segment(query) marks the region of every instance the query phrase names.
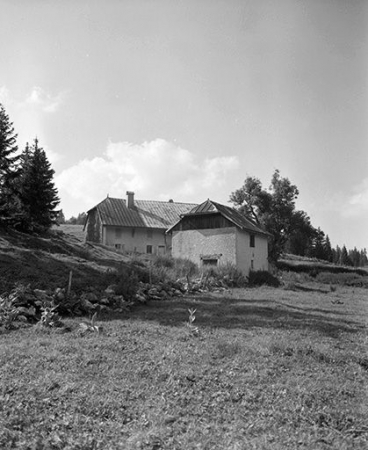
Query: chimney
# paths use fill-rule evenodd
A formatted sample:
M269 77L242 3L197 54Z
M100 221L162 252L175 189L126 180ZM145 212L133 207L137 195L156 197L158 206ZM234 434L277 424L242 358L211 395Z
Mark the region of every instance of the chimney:
M128 191L126 192L127 198L127 207L131 209L135 208L134 207L134 192L130 191Z

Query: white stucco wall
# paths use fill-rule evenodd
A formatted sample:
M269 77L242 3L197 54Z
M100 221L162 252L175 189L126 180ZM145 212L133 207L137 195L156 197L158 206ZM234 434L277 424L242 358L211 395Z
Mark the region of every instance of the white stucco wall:
M219 254L223 255L219 259L219 264L229 263L236 264L236 231L235 227L228 227L230 228L210 229L196 230L174 231L172 238L172 255L175 257L188 258L200 266L202 265L201 255L208 255Z
M259 235L255 235L254 247L250 247L250 234L235 227L225 228L197 230L174 231L172 238L172 256L177 257L188 258L200 266L202 265L201 255L222 255L219 259L219 264L230 263L235 264L242 273L247 276L250 270L268 270L268 243L267 238Z
M254 247L250 247L250 234L244 230L236 229L236 242L237 240L236 250L237 256L236 256L238 268L247 276L250 270L268 270L268 241L266 237L259 235L255 235Z
M121 227L105 226L103 234L103 244L114 247L119 243L122 251L131 252L146 253L148 244L152 246L152 254L166 253L170 253L171 247L171 236L166 235L165 230L151 229L152 233L151 237L148 233L146 228L134 228L134 234L133 232L133 228L127 227Z

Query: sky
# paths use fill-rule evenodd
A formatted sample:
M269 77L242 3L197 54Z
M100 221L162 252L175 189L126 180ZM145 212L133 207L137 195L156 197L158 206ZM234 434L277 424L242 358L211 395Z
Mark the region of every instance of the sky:
M368 1L362 0L0 0L0 99L17 133L20 150L37 136L52 165L63 211L67 218L90 209L108 196L124 198L127 190L133 190L137 199L166 200L201 203L208 198L227 205L230 194L241 186L247 176L258 177L267 188L276 169L298 187L300 193L295 207L307 212L313 225L329 235L332 245L363 248L368 245Z

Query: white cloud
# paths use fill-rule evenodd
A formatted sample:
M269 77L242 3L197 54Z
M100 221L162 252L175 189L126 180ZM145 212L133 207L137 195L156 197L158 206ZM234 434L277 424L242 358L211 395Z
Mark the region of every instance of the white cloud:
M361 183L354 188L354 193L348 200L346 208L343 211L343 215L347 217L357 216L363 213L368 213L368 178L365 178Z
M63 101L64 97L64 93L59 93L55 95L48 94L44 89L40 88L42 87L34 86L31 91L26 98L25 103L27 105L34 105L39 107L43 111L48 113L52 113L56 111L60 106Z
M163 139L157 139L143 144L134 144L126 142L109 143L103 156L82 160L78 164L63 171L55 180L58 187L60 196L73 205L73 214L91 208L109 194L112 197L125 197L126 190L134 190L138 199L166 200L202 202L209 197L215 200L218 196L217 192L225 188L229 176L238 166L238 159L234 156L207 158L200 158L193 153Z
M0 86L0 103L10 103L11 100L10 93L9 89L5 86Z

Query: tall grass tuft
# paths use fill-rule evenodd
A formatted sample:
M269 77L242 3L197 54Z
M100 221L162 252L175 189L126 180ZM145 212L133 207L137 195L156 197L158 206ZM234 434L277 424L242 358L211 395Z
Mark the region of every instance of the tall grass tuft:
M197 265L188 259L182 258L175 258L168 256L156 256L152 261L151 271L152 281L155 282L161 282L168 283L177 281L179 279L188 277L190 278L194 276L199 275L199 270Z

